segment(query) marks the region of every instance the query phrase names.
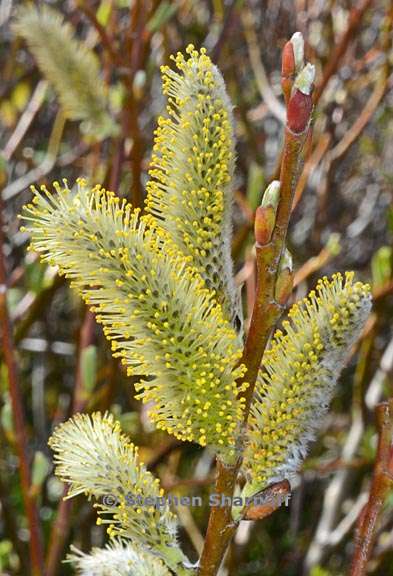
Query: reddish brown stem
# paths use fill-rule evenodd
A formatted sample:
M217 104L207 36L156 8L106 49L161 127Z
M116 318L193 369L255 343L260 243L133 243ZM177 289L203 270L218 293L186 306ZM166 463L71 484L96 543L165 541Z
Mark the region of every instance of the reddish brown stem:
M56 518L52 526L46 563L47 576L54 576L58 573L59 565L62 555L66 539L69 531L70 519L73 502L72 500L63 500L67 493L67 488L65 488L63 492L63 496L58 506Z
M46 562L46 576L54 576L58 573L59 565L67 538L70 526L70 521L73 501L69 500L63 500L67 493L67 488L65 488L63 494L63 499L59 502L56 518L52 528ZM82 411L87 400L84 393L83 378L81 367L81 359L83 350L93 343L95 323L94 316L90 311L87 311L81 328L80 335L79 350L75 384L73 396L72 414Z
M19 468L22 496L30 533L29 546L30 550L31 572L32 576L39 576L44 574L43 561L43 552L38 511L34 497L31 491L31 480L28 450L28 439L22 398L18 378L11 324L9 318L6 299L7 291L7 276L4 252L5 240L3 230L3 205L0 197L0 321L3 355L7 372L7 377L15 430L16 448L19 461Z
M245 414L247 418L262 357L272 329L281 313L281 309L274 300L274 292L277 270L282 251L285 246L285 242L297 176L299 161L307 130L301 134L296 134L286 129L281 172L280 177L281 188L275 228L271 242L265 246L257 246L257 284L256 297L249 330L243 354L242 362L247 366L247 372L244 378L250 385L245 392L246 404Z
M125 65L120 53L116 51L113 47L113 43L112 39L108 36L106 30L100 23L97 18L93 9L88 5L84 2L80 0L76 2L77 7L82 11L89 20L97 32L104 48L107 52L114 65L121 67Z
M356 536L356 543L352 566L349 572L350 576L364 576L367 571L367 564L371 554L375 540L378 521L380 515L387 497L391 492L393 485L393 398L386 402L382 403L376 408L377 424L379 431L379 438L376 463L368 501L359 519Z
M213 576L217 574L229 543L235 532L236 526L232 518L231 506L218 506L211 509L206 535L198 572L199 576ZM217 460L216 479L214 493L227 497L232 498L233 496L235 485L240 462L235 466L226 466L219 460Z
M271 242L265 246L257 246L257 291L249 330L243 354L242 361L247 368L247 373L240 383L247 381L249 385L243 396L246 401L245 408L244 425L246 425L255 385L263 354L271 332L281 312L281 307L275 302L274 294L277 272L281 254L285 246L285 242L298 170L299 161L307 130L300 134L296 134L286 128L282 165L280 177L281 184L280 199L276 219L276 223ZM210 514L204 547L200 561L199 576L214 576L218 571L228 545L237 526L232 520L231 505L227 506L213 507ZM217 467L215 493L233 497L237 476L241 462L241 458L232 466L226 466L218 460Z

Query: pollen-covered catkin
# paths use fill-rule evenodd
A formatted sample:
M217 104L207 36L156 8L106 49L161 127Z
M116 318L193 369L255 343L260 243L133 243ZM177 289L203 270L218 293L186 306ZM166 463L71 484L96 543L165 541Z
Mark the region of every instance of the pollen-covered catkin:
M97 413L91 415L79 414L57 427L49 441L49 445L55 453L56 475L69 485L68 499L83 492L94 499L99 516L97 524L107 524L107 532L111 537L118 536L129 539L147 548L151 548L161 557L166 558L166 547L177 548L177 518L166 503L159 507L141 507L130 505L129 496L158 499L164 495L158 481L138 460L138 450L121 431L119 422L115 421L112 415ZM180 549L177 555L181 558Z
M24 217L32 237L32 247L39 252L44 260L59 267L59 271L68 277L95 314L111 344L115 356L120 358L129 375L148 376L135 385L140 399L151 404L150 415L157 427L185 441L194 441L218 450L224 459L234 457L237 428L242 419L243 407L236 381L244 372L244 366L239 365L241 351L235 331L225 318L221 308L197 271L191 267L189 261L157 227L149 228L145 220L139 219L139 212L113 194L98 187L91 189L80 180L75 191L57 184L57 194L50 193L44 186L40 191L34 189L34 201L24 209Z
M344 278L341 274L335 274L330 281L325 277L319 281L316 288L302 301L290 308L289 319L283 322L283 329L277 331L269 348L264 355L263 366L257 383L256 396L251 409L244 462L244 467L248 480L244 490L247 495L255 493L274 481L289 478L297 469L306 454L309 443L313 439L321 418L327 410L335 384L351 347L358 337L370 311L371 305L370 286L353 281L353 273L346 273Z
M178 71L173 70L168 66L162 66L163 90L168 99L167 114L159 118L156 132L150 172L151 178L147 185L147 195L146 208L156 222L170 237L185 255L190 255L193 262L209 287L216 291L218 301L223 305L224 313L238 326L242 316L239 300L233 277L231 254L231 222L233 195L232 182L234 167L234 146L232 106L226 93L224 82L218 69L213 64L203 48L199 52L191 45L187 48L188 58L179 53L173 59Z

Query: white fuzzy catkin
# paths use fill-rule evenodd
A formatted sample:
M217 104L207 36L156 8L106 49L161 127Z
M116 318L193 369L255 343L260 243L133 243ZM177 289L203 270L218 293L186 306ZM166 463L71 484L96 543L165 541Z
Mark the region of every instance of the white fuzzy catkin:
M75 567L77 576L170 576L171 574L162 561L158 558L136 546L118 540L116 540L102 549L97 548L93 548L90 554L86 554L80 551L76 547L71 547L72 553L67 555L67 561L71 563Z
M119 422L115 421L112 415L97 413L90 415L78 414L56 428L49 441L49 445L55 453L56 475L69 485L68 498L84 493L95 500L95 507L98 511L98 524L106 524L109 536L126 538L152 551L173 566L181 563L184 557L177 545L177 520L165 501L162 506L147 506L143 504L148 497L155 502L164 495L158 481L138 460L138 450L121 431ZM132 504L138 496L142 499L142 506Z
M24 5L20 7L14 25L14 31L25 39L38 64L42 73L53 86L66 113L70 119L85 121L85 131L99 138L104 138L117 132L117 128L108 111L108 100L104 83L101 77L99 61L95 54L83 42L78 40L74 30L70 23L64 21L62 14L47 6L36 7Z

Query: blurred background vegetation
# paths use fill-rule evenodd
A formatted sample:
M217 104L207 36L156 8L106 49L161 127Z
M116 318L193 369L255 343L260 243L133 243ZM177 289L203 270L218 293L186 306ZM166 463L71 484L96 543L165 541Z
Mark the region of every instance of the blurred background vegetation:
M39 20L26 16L30 2L4 0L0 1L0 179L2 186L3 255L6 267L10 346L16 365L13 384L21 391L32 476L29 498L38 510L48 576L72 573L62 561L71 542L86 551L105 542L103 527L95 526L95 512L83 497L63 503L63 485L54 477L47 439L54 427L76 411L109 410L118 415L124 429L141 448L141 456L171 495L202 495L206 504L212 485L214 460L209 452L154 431L141 404L133 399L133 384L110 354L109 347L93 317L54 270L39 263L36 254L26 252L28 237L19 230L18 212L31 196L29 185L67 178L72 183L79 175L113 190L136 205L142 205L156 119L164 105L160 89L160 66L169 62L169 55L189 45L204 46L222 72L235 108L237 147L233 249L238 284L242 285L246 319L252 306L255 281L252 222L261 194L277 170L283 135L284 118L280 82L280 49L297 29L306 39L306 56L317 68L314 134L297 188L289 241L296 268L294 300L303 297L321 275L353 268L362 280L371 281L375 300L373 314L342 375L329 417L321 425L321 433L295 483L291 502L262 523L242 522L226 561L227 575L334 576L344 574L353 550L354 525L367 496L376 452L375 404L393 394L393 312L392 203L393 177L392 4L387 0L226 0L161 0L73 0L34 3L54 9L70 24L66 29L52 13ZM4 345L0 360L0 574L30 575L28 555L29 533L21 489L6 356ZM393 492L384 512L370 569L377 576L393 574ZM210 510L206 507L179 510L184 545L191 557L197 559ZM43 37L58 66L51 69L34 42L34 34Z

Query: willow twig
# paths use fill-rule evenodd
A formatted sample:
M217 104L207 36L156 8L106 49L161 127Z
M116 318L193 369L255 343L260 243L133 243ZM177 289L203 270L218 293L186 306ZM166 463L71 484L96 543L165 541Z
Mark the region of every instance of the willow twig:
M322 79L317 86L313 96L314 104L318 103L331 77L336 73L349 46L362 22L363 17L365 13L371 5L374 0L361 0L358 5L352 8L349 16L347 28L336 45L324 69Z
M22 496L30 534L29 544L32 576L39 576L43 574L43 550L42 546L38 511L35 500L30 490L31 486L31 480L28 449L28 441L22 397L19 384L11 326L8 313L6 297L7 293L7 277L4 250L5 241L3 232L2 201L0 196L0 322L3 354L5 365L7 369L7 377L16 437L16 448L18 456Z
M278 99L271 88L263 63L260 56L260 52L256 32L254 28L254 21L253 16L249 8L246 5L241 13L242 21L249 54L250 61L258 89L262 98L272 115L279 120L280 124L285 124L286 118L286 109Z
M56 519L53 524L49 542L49 545L46 562L46 576L54 576L58 573L59 565L66 540L68 535L70 524L70 518L72 509L73 501L64 499L67 493L67 488L64 488L63 497L59 504L57 512ZM80 331L80 336L78 360L77 364L75 385L73 395L72 414L82 411L86 402L81 362L83 350L87 347L92 344L95 324L94 315L89 311L87 311Z
M313 94L313 99L314 105L317 105L327 86L331 78L337 71L340 66L349 46L362 22L363 16L374 0L361 0L358 6L352 7L349 17L347 28L336 45L323 71L322 79L317 86ZM280 168L282 160L282 153L278 160L272 179L276 179L280 172Z
M95 29L99 36L103 47L108 53L112 61L115 65L120 67L125 65L120 53L115 50L113 46L113 41L108 35L104 27L100 23L97 19L96 15L93 9L85 2L76 0L76 5L87 18Z
M2 193L2 197L4 201L8 201L20 192L24 190L50 172L54 168L59 150L66 120L64 113L60 110L57 114L49 141L46 155L42 163L37 166L19 178L15 180L5 187ZM71 160L74 161L75 157L71 155Z
M44 101L48 84L45 80L41 80L37 85L31 97L29 102L20 118L16 127L8 141L4 149L2 154L5 160L9 161L25 135Z
M393 399L389 399L389 401L379 404L376 410L377 424L379 431L379 439L377 453L377 458L368 501L360 517L357 529L355 549L352 566L349 572L350 576L365 576L367 569L367 564L371 554L375 540L377 524L385 502L393 486L393 449L392 445L393 433Z
M292 130L289 123L295 116L297 121L300 117L292 113L289 117L285 132L284 148L280 176L280 196L272 238L266 245L256 245L257 259L257 284L255 302L241 362L248 368L246 374L238 384L247 382L248 386L243 395L245 401L244 424L246 426L255 385L263 354L272 330L282 311L282 307L276 302L275 295L276 279L281 256L284 248L298 172L300 157L309 126L309 118L302 118L303 128L297 133ZM232 518L231 505L213 507L210 514L204 547L200 561L198 576L213 576L217 574L228 545L235 532L237 525ZM241 461L241 456L233 466L225 465L218 459L216 478L215 493L232 498Z

